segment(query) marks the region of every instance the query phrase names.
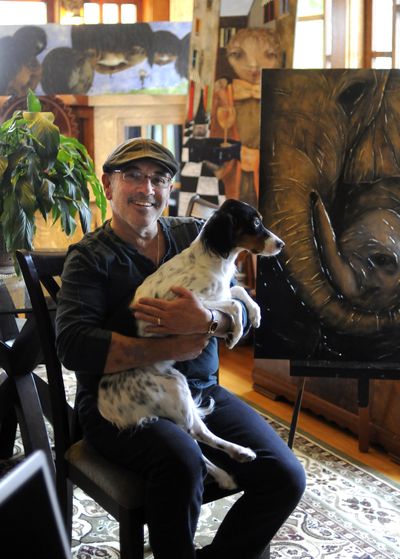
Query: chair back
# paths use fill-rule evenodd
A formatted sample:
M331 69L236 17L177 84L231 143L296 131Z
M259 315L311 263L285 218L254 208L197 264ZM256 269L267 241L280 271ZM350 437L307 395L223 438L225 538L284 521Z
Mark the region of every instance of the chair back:
M66 472L63 471L64 457L65 453L72 443L71 431L72 427L73 409L67 402L61 364L56 353L54 324L49 308L49 299L56 303L59 284L57 280L61 275L65 259L66 253L53 251L35 251L17 250L16 255L28 292L35 317L47 373L47 380L49 389L52 420L52 424L54 432L55 457L57 468L56 483L59 490L59 484L64 484Z
M203 219L207 219L217 210L219 206L202 197L198 194L194 194L189 201L186 213L186 217L193 217Z

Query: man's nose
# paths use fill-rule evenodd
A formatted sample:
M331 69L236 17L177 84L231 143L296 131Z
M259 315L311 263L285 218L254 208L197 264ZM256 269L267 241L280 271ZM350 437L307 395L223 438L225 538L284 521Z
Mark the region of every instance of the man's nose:
M155 189L151 181L151 176L147 175L144 175L143 179L140 184L137 188L143 192L153 192L156 190Z

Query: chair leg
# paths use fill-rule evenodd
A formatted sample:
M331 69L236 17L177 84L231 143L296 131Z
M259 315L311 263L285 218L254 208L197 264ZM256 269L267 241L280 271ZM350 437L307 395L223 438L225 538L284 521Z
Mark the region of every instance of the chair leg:
M143 559L144 555L144 523L142 515L138 512L131 511L124 509L120 509L119 520L120 557L120 559Z
M28 454L38 449L42 449L47 457L50 469L53 475L55 475L54 468L54 463L49 439L44 419L40 401L33 376L33 372L13 377L18 398L16 405L16 411L18 420L20 427L22 440L24 445L25 453Z
M13 454L17 425L17 418L14 406L15 392L15 388L12 380L4 373L0 373L0 459L9 459Z
M67 537L71 543L72 536L72 531L73 509L73 485L71 481L66 478L65 472L61 473L57 470L56 483L57 494L63 518L66 530Z

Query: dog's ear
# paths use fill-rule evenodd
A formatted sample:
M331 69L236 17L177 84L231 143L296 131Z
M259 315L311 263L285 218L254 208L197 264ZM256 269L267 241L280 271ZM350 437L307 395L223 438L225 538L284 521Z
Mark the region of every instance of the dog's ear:
M215 253L224 258L228 257L234 245L234 240L235 230L234 221L232 215L223 211L217 210L208 220L203 228L202 239L207 250Z

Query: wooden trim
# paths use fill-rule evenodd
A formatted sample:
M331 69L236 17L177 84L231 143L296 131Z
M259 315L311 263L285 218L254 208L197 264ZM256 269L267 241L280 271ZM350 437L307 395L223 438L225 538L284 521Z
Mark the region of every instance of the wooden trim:
M143 21L149 22L154 21L169 21L170 12L169 7L169 0L143 0L143 6L142 15Z
M363 68L371 68L373 55L372 52L372 0L364 0L364 47Z
M359 419L358 415L342 408L339 406L327 401L312 393L307 391L307 385L303 396L302 409L311 409L314 413L334 422L338 425L348 429L358 436L359 431ZM253 387L255 391L263 394L268 397L274 395L272 399L276 399L283 398L292 403L295 399L297 391L297 384L292 383L293 380L290 376L286 381L271 377L266 378L265 371L256 366L253 370L253 378L254 382ZM302 380L299 377L298 383Z
M47 3L47 22L50 23L58 23L59 21L59 3L55 0L49 0L45 3Z

